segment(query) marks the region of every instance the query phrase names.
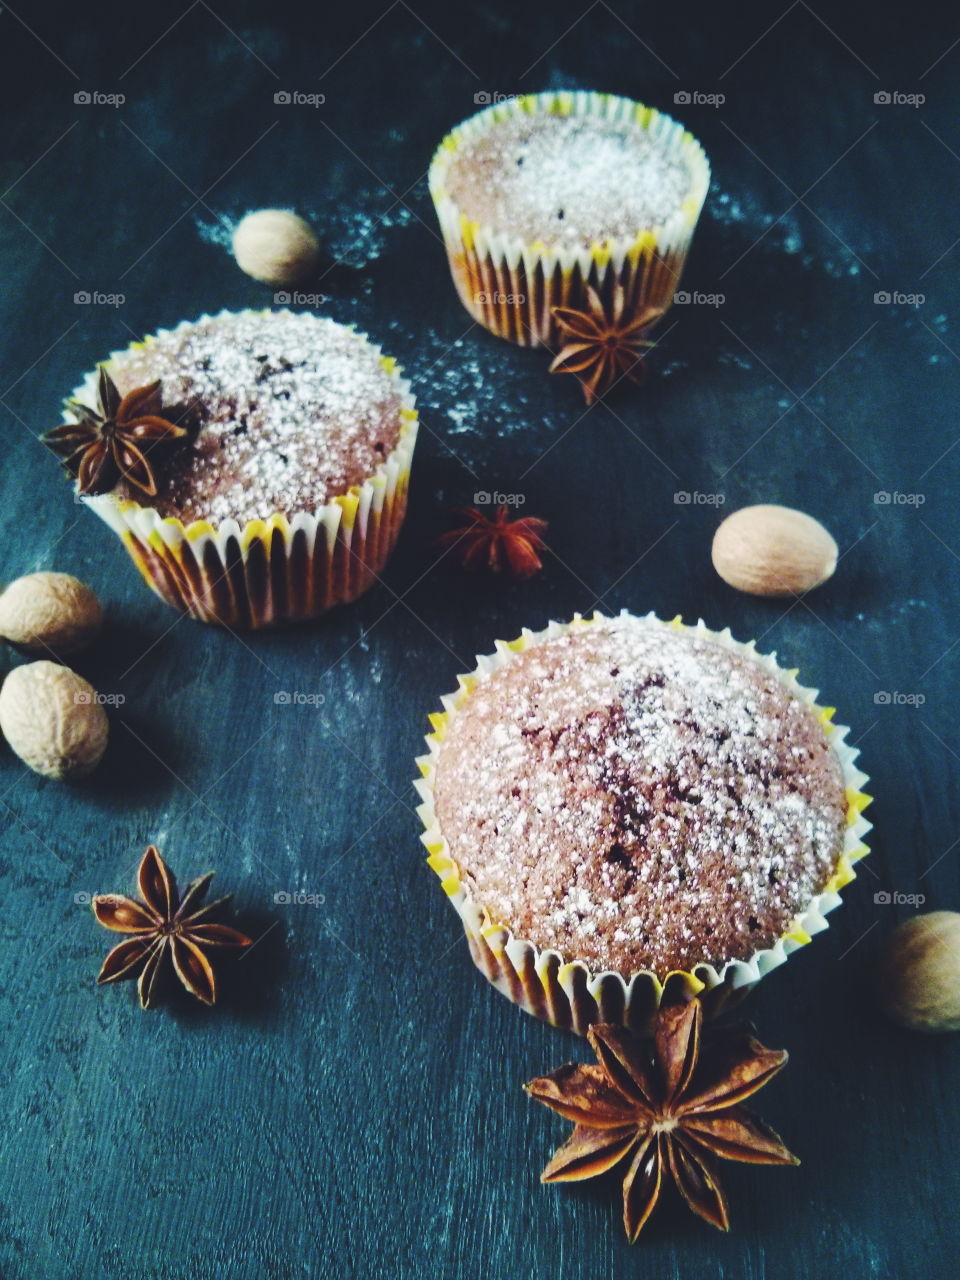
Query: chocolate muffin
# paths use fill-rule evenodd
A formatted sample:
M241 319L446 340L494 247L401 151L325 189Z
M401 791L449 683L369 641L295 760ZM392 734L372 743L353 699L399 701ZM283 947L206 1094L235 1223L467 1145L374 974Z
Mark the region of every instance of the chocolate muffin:
M436 823L461 884L489 921L567 962L584 961L593 972L668 974L707 963L717 969L773 946L831 880L844 847L847 812L844 771L817 714L776 669L704 632L626 615L576 627L531 645L476 681L451 717L437 751L432 795Z
M192 429L189 443L176 451L160 476L157 495L152 504L160 514L184 521L234 519L241 523L279 513L291 517L301 511L311 511L367 480L396 448L402 424L403 393L396 377L385 368L378 349L352 329L312 313L225 313L160 334L141 347L127 350L111 359L109 370L121 393L161 379L165 402L185 407ZM125 488L123 496L136 497L136 492Z
M148 497L122 477L111 492L87 501L118 532L149 584L168 602L201 620L250 627L315 616L334 605L354 599L376 579L396 541L405 514L409 473L418 425L413 398L394 361L354 329L308 313L246 311L202 318L156 334L109 359L105 367L120 396L160 381L164 415L189 428L187 437L164 452L156 466L156 494ZM91 375L74 399L91 404L95 375Z
M516 115L464 142L449 164L445 188L467 219L502 233L551 246L583 246L607 243L665 223L681 208L695 181L687 155L664 145L657 136L634 121L617 121L598 116L540 115Z
M710 170L702 148L679 123L649 107L611 94L557 91L525 96L493 105L463 122L442 140L431 165L430 186L457 291L470 314L497 335L522 345L555 347L559 334L553 308L587 309L592 288L606 304L622 290L625 322L647 312L660 314L670 306L709 184Z

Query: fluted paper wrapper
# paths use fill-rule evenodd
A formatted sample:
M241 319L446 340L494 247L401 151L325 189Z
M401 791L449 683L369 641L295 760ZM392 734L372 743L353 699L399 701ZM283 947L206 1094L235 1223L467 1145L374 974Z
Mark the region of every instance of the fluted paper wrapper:
M847 807L845 839L833 875L772 946L758 951L747 960L732 960L718 968L707 962L661 976L643 970L627 975L615 972L594 972L586 962L538 948L529 941L516 937L506 925L489 917L462 882L434 812L434 786L439 753L451 724L479 681L533 645L607 620L597 613L589 620L576 615L570 624L553 623L537 634L526 629L515 642L497 641L495 654L479 657L475 671L458 677L458 691L441 699L444 711L431 715L432 732L426 737L428 752L417 761L422 776L415 784L422 802L418 808L428 860L463 925L475 965L498 990L533 1015L582 1035L594 1022L612 1022L645 1032L661 1004L677 1003L695 996L702 1001L707 1016L716 1016L741 999L757 982L828 926L826 916L841 903L840 890L855 878L855 863L869 852L863 841L871 825L862 815L871 798L862 791L869 779L855 764L859 753L846 743L848 729L833 723L834 709L817 703L818 691L798 684L795 671L780 669L773 654L758 654L754 642L735 642L728 629L714 633L701 622L687 628L678 617L669 624L705 635L730 650L759 662L778 677L795 696L814 708L843 770Z
M624 291L628 315L638 315L646 306L666 310L672 304L693 234L710 182L710 166L700 145L678 122L654 109L620 96L587 92L550 92L516 98L483 110L451 131L442 141L431 164L429 183L457 291L467 311L491 332L518 345L556 347L559 333L551 309L557 306L587 308L587 286L594 287L605 301L619 284ZM462 144L492 130L511 117L539 115L592 117L645 129L665 150L682 156L691 174L691 188L679 209L661 225L639 229L634 235L581 246L558 247L523 240L470 219L446 190L450 166Z
M334 606L354 600L378 578L396 542L405 516L409 478L418 425L414 398L395 361L377 350L384 369L396 379L401 399L399 438L395 447L367 480L315 509L288 516L277 512L242 524L235 520L185 522L130 499L108 494L83 499L120 537L148 585L172 607L198 620L234 628L259 628L316 617ZM97 371L93 371L73 396L95 404Z

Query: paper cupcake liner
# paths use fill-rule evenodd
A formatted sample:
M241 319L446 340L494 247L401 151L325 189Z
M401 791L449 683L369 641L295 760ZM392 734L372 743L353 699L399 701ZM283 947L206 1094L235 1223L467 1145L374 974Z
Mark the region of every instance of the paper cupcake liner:
M401 425L397 444L371 477L316 509L289 517L279 513L244 523L231 519L216 523L202 519L187 523L130 499L108 494L83 499L119 536L148 585L172 607L200 621L234 627L255 629L314 617L337 605L354 600L378 578L396 542L405 516L409 478L418 426L415 400L395 361L376 348L383 368L395 378L401 397ZM73 395L82 401L96 396L97 373L93 371ZM184 322L174 332L197 322Z
M608 304L617 285L623 286L629 314L638 314L643 307L670 308L709 184L711 168L700 145L684 127L665 114L626 98L587 92L549 92L512 99L485 109L452 130L441 143L430 166L429 183L456 288L467 311L491 332L518 345L556 347L559 332L551 311L555 306L587 307L586 289L591 285ZM690 169L693 184L681 206L665 223L630 236L579 247L549 247L540 242L529 243L469 219L446 190L450 165L461 144L482 135L507 119L538 114L594 117L625 124L638 124L658 140L659 145L682 156Z
M849 729L832 723L834 708L819 705L817 690L799 685L796 671L779 668L774 654L758 654L754 642L735 642L728 628L718 634L700 621L692 628L677 617L669 625L706 635L729 650L753 659L778 676L793 694L814 708L842 768L847 802L847 824L843 846L833 875L772 946L758 951L747 960L731 960L718 969L706 963L668 973L663 979L645 969L626 977L614 971L595 972L581 960L566 961L557 951L540 949L488 915L463 884L437 820L433 797L438 755L451 723L478 683L532 645L608 620L596 613L588 620L576 614L571 624L552 623L538 634L525 629L517 641L496 643L496 653L479 657L475 671L458 677L458 691L441 699L444 710L430 716L432 731L426 738L428 752L417 760L422 777L414 783L422 802L417 810L425 829L421 838L429 854L427 860L460 917L475 965L498 990L534 1016L583 1035L593 1022L614 1022L645 1032L659 1007L698 996L708 1016L716 1016L741 1000L758 981L829 925L825 916L841 903L840 890L855 878L854 864L869 852L862 840L872 826L862 815L871 798L862 789L869 779L855 764L859 752L845 742Z

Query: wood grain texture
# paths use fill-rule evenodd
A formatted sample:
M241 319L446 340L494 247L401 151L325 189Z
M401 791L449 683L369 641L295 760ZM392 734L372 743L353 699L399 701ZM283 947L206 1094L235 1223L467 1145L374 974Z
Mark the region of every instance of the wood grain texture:
M104 642L75 665L103 693L122 694L104 767L83 786L46 783L0 752L0 1276L61 1280L359 1277L721 1277L726 1280L947 1275L959 1252L960 1039L914 1037L885 1024L864 998L874 945L911 908L874 903L875 892L925 893L928 909L959 907L956 686L960 658L956 284L956 57L952 22L860 5L824 15L752 5L736 13L597 6L544 6L351 6L312 19L283 1L231 5L228 30L209 7L48 6L1 18L0 425L0 577L51 567L88 580L109 609ZM583 1053L583 1043L523 1016L473 972L454 917L422 859L411 781L429 710L494 639L596 607L699 617L774 650L853 725L875 793L873 854L826 933L762 984L749 1006L763 1040L792 1058L757 1106L804 1162L797 1170L728 1167L733 1230L726 1238L666 1205L636 1248L623 1242L615 1185L541 1188L537 1175L568 1126L522 1095L521 1083ZM292 206L314 219L324 247L321 311L366 329L412 376L423 416L408 522L384 581L359 602L309 627L248 638L181 621L146 591L112 533L78 505L35 435L58 421L59 404L97 359L142 333L222 307L269 306L271 293L243 277L208 229L260 205ZM471 324L453 294L422 174L443 131L475 110L474 95L564 85L612 89L672 110L676 91L724 92L723 106L676 106L708 151L716 176L683 285L726 301L673 308L646 387L585 412L575 382L546 376L547 357L500 343ZM136 862L154 841L183 880L213 868L258 947L226 969L222 1005L211 1014L184 1001L144 1016L131 989L93 986L110 937L94 924L85 895L132 888ZM844 553L834 580L793 607L737 595L715 577L708 552L719 509L678 492L798 505L828 525ZM546 571L525 585L468 580L434 566L431 541L479 488L526 495L525 511L551 520ZM875 91L921 88L923 108L874 104ZM273 104L279 89L326 93L323 109ZM73 104L79 89L126 93L121 107ZM879 290L924 293L922 307L874 304ZM126 295L122 306L73 304L81 289ZM323 695L320 705L278 705L279 691ZM923 495L924 505L874 502L877 491ZM923 705L874 701L879 692L923 695ZM295 891L324 897L314 906L274 901Z

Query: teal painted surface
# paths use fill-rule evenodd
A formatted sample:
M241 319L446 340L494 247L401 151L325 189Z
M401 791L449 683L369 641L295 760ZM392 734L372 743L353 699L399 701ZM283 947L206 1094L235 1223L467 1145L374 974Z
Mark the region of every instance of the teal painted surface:
M0 15L0 189L1 576L54 566L90 581L109 607L105 640L77 666L103 693L121 695L105 765L85 786L61 788L0 757L0 1275L74 1280L351 1276L452 1277L893 1277L950 1275L958 1252L958 1039L917 1039L889 1028L863 999L875 943L910 908L874 903L875 892L925 893L928 909L960 907L956 849L958 624L956 206L955 57L951 24L867 9L825 14L838 39L802 4L764 35L777 13L759 5L729 22L708 5L677 15L600 5L566 35L583 10L558 4L520 17L500 1L462 11L353 6L321 23L270 5L211 8L102 9L96 22L52 7ZM523 1097L520 1083L582 1053L579 1041L523 1016L473 972L454 917L422 861L411 781L428 711L494 639L596 607L697 616L776 651L852 725L875 793L873 855L826 934L761 985L749 1007L765 1043L789 1049L792 1062L757 1104L804 1162L796 1171L728 1167L734 1231L725 1238L666 1206L639 1247L624 1245L613 1187L541 1188L537 1174L567 1126ZM243 277L211 235L218 221L266 204L294 206L314 218L326 246L321 311L366 329L412 376L423 416L409 520L385 581L355 606L300 630L242 639L179 620L144 589L117 541L71 495L34 435L58 421L59 403L100 356L141 334L221 307L269 306L271 293ZM474 109L474 95L571 85L620 91L673 110L675 92L725 93L723 106L676 106L711 156L715 178L684 285L726 301L674 308L646 390L584 413L575 383L546 377L546 356L508 347L471 326L450 285L423 177L437 139ZM211 1014L186 1002L143 1016L130 986L98 991L92 982L110 941L78 896L131 888L139 854L153 840L183 880L211 868L259 946L226 973L223 1005ZM737 596L715 578L707 554L718 508L677 494L723 494L726 509L765 500L793 502L826 521L845 552L834 581L794 607ZM477 489L526 494L526 511L551 520L546 571L526 585L474 582L434 569L431 541ZM279 90L325 93L323 109L273 103ZM922 108L873 102L876 91L926 92ZM73 103L79 90L126 94L122 107ZM122 306L74 304L79 290L126 296ZM925 294L923 306L874 303L880 291ZM276 704L276 692L322 693L322 706ZM297 891L324 898L315 906L274 902ZM874 497L921 493L923 504Z

